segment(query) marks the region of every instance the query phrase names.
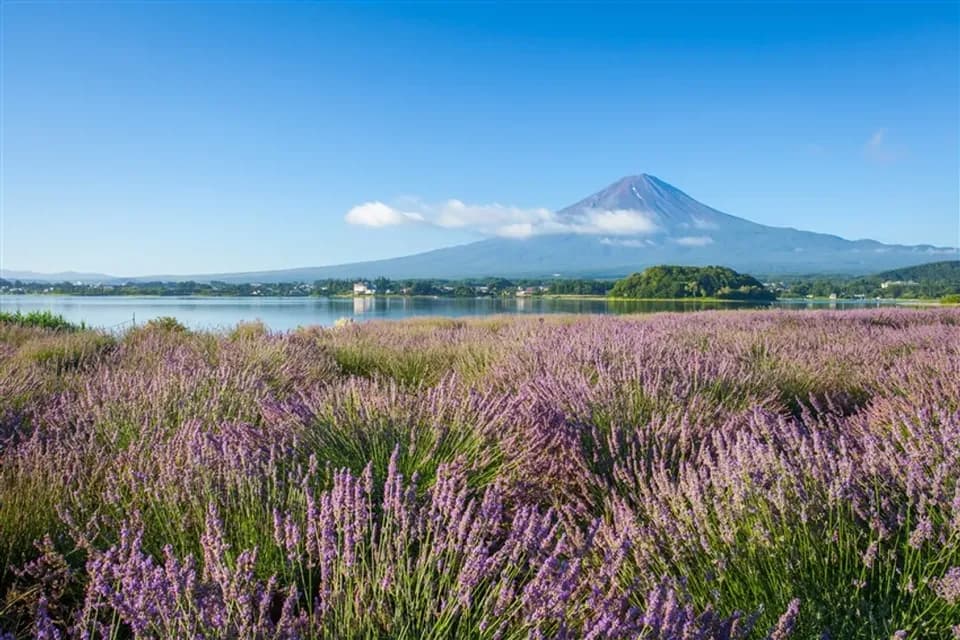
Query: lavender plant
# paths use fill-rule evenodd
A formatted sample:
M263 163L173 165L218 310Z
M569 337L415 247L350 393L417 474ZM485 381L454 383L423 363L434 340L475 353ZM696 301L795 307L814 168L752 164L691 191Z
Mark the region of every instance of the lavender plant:
M276 334L257 324L220 334L193 332L162 322L115 337L84 331L67 333L8 324L0 332L0 636L50 638L756 638L946 638L960 634L960 312L943 309L846 312L716 312L646 316L377 322Z

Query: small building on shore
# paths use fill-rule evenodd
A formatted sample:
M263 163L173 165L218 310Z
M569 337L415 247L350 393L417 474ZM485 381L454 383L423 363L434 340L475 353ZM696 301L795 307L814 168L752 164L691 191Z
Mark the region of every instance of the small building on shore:
M893 286L900 286L904 287L909 286L916 286L920 284L916 281L910 280L896 280L894 281L885 281L880 284L881 289L887 289Z
M353 295L373 295L376 293L376 289L372 286L368 286L366 282L356 282L353 286Z

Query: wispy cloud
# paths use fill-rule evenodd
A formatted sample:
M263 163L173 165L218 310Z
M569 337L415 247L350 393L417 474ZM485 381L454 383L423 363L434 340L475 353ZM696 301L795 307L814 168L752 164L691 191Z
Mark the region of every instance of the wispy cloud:
M423 222L423 218L419 213L401 211L378 201L372 201L350 208L344 219L351 224L372 227L394 226L404 224Z
M603 238L600 242L605 245L616 246L620 246L634 248L644 248L652 246L656 246L656 244L653 240L645 239L625 239Z
M444 228L464 228L473 229L488 234L516 237L523 235L530 235L538 228L550 223L554 214L546 208L526 208L497 204L468 204L456 199L451 199L439 204L418 203L418 210L428 223ZM523 234L528 228L530 233Z
M713 243L713 239L708 236L683 236L674 239L673 241L677 244L682 246L697 247L707 246Z
M486 235L517 238L548 234L565 233L623 236L655 233L660 229L652 216L645 212L633 210L611 210L589 209L574 215L561 217L547 208L526 208L497 204L468 204L454 198L437 204L426 203L407 197L402 205L394 206L378 201L369 202L352 208L344 218L350 224L373 227L419 224L451 229L470 229Z
M890 146L887 140L887 130L883 128L874 131L865 144L864 149L864 153L867 159L873 162L880 163L889 163L897 159L897 154Z

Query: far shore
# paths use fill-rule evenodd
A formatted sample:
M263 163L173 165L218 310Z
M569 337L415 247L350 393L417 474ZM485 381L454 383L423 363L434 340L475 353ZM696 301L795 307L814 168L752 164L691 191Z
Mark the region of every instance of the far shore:
M583 294L540 294L521 296L485 296L467 297L445 296L429 294L424 295L389 294L357 295L348 293L323 295L214 295L194 294L172 295L142 294L110 294L100 293L93 295L47 292L16 293L0 292L0 297L50 297L83 299L88 298L117 298L170 299L206 299L210 300L247 298L260 299L354 299L410 299L433 300L577 300L601 302L643 302L699 304L703 303L728 305L747 304L751 305L779 303L800 304L810 303L823 304L859 304L868 305L872 303L893 304L907 306L958 307L960 303L945 302L934 299L912 298L841 298L833 299L825 297L803 298L777 298L773 300L737 300L712 297L660 298L630 298Z

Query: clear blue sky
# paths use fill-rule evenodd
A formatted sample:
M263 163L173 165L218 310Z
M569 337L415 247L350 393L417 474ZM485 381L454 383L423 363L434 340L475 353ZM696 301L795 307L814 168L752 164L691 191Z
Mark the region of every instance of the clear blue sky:
M644 172L657 175L711 206L758 222L902 243L960 244L958 3L561 4L427 3L82 2L2 2L4 268L97 271L120 275L250 270L327 264L400 255L479 238L481 228L446 229L420 224L373 228L346 223L350 208L370 201L438 203L454 198L469 204L558 209L625 175Z

